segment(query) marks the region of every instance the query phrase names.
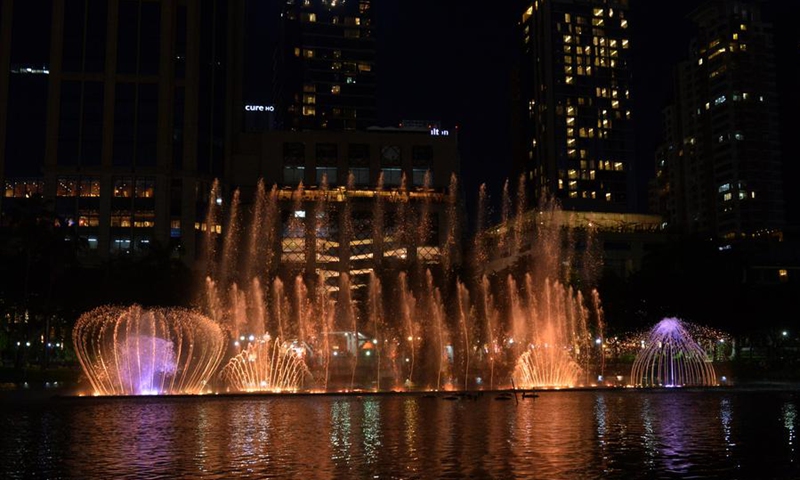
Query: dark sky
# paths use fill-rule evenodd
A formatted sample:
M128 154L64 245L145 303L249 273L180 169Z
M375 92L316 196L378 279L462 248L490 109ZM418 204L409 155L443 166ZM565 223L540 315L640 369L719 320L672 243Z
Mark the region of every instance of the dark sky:
M459 126L463 181L468 198L472 199L480 184L485 182L496 200L511 169L510 100L511 72L521 44L515 27L527 2L516 0L489 2L467 2L452 0L377 0L378 72L378 120L385 125L395 124L403 119L441 120L445 127ZM661 110L671 98L672 70L677 61L687 57L691 27L685 16L700 4L700 0L671 0L667 3L648 0L631 0L631 39L633 51L633 89L638 178L641 189L640 210L647 205L646 182L654 173L654 152L661 135ZM271 52L277 34L275 24L279 3L251 0L247 43L252 64L246 82L247 101L270 101ZM779 85L785 98L797 105L798 34L793 22L800 16L800 0L766 0L766 17L775 19L779 62ZM788 139L797 120L786 112L785 135ZM799 203L794 195L789 203L795 208ZM788 166L790 173L798 170L794 163Z

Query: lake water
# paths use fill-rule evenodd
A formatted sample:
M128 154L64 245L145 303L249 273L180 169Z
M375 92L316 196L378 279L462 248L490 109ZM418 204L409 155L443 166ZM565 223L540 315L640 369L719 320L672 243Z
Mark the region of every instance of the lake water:
M602 391L542 392L536 399L497 400L495 394L486 393L476 399L448 400L417 395L200 397L190 398L92 398L0 399L0 478L233 478L467 478L747 478L800 478L800 458L796 449L800 392L721 390L700 391L679 390L659 391L610 390Z

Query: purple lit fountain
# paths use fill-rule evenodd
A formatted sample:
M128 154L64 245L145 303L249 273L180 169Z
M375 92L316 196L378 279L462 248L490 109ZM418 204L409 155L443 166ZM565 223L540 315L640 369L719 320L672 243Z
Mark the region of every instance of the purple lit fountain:
M665 318L652 328L647 338L642 341L641 349L637 355L632 368L631 381L635 386L648 387L717 386L715 371L707 354L693 339L682 322L675 318Z
M208 390L207 384L221 361L225 344L223 332L216 322L198 313L176 308L164 309L146 309L136 305L127 308L115 307L102 307L89 312L79 318L73 331L73 339L79 361L95 395L147 395L170 394L199 394Z

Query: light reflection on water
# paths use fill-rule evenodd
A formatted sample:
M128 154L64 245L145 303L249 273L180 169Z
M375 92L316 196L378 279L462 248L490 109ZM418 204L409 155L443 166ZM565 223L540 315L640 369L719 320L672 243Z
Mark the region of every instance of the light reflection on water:
M0 478L60 477L65 478L135 478L182 477L190 478L273 477L316 478L433 478L450 477L499 478L799 478L796 440L798 393L739 392L718 390L706 392L679 391L665 392L617 391L585 392L542 392L537 399L498 401L489 393L477 398L451 401L423 396L163 398L131 399L60 399L23 403L0 403Z

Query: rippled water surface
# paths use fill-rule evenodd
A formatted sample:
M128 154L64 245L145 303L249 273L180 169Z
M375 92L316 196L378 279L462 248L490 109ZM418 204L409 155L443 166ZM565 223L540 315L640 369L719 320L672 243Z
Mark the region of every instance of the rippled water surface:
M0 400L0 478L230 478L235 477L360 478L800 478L796 434L800 394L791 392L693 391L626 391L542 392L537 399L499 400L487 393L475 399L447 400L416 395L156 398L116 399L88 398L60 398L32 401Z

